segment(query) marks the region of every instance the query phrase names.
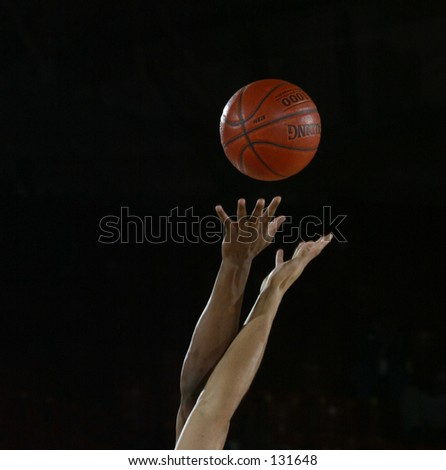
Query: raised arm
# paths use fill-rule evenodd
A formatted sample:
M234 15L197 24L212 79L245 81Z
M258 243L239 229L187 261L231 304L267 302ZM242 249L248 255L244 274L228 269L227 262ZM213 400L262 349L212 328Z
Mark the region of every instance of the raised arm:
M332 236L328 235L315 242L300 243L289 261L284 262L282 249L277 252L275 268L263 282L260 293L255 304L242 329L236 337L212 373L185 425L177 443L176 449L223 449L232 416L249 388L262 360L272 325L274 319L283 296L288 289L300 275L307 264L320 253L330 241Z
M183 365L180 382L181 402L177 417L176 433L178 437L209 375L234 338L239 329L241 307L245 288L253 258L270 244L285 217L273 218L281 197L275 197L267 208L263 199L258 200L252 214L248 217L244 198L238 201L236 221L232 221L221 206L216 206L216 211L225 228L225 235L222 247L222 260L210 298L195 328Z

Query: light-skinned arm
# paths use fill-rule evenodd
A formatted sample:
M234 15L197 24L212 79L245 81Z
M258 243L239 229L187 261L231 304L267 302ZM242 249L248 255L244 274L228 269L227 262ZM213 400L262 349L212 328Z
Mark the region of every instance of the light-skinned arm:
M295 282L309 262L317 256L327 245L331 240L332 234L320 238L317 242L302 242L296 249L291 259L287 261L283 261L283 250L277 250L275 267L263 282L259 295L244 325L213 371L198 399L185 425L177 443L176 449L223 449L232 416L249 388L261 363L274 319L281 301L284 295L291 285Z

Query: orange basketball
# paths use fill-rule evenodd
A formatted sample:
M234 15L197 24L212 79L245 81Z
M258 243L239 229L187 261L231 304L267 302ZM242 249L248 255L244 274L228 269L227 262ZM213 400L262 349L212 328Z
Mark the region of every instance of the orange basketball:
M307 93L297 86L283 80L271 79L264 79L252 83L238 90L226 104L220 122L220 138L226 156L239 171L254 179L267 181L284 179L301 171L312 159L318 148L321 132L320 116L314 103Z

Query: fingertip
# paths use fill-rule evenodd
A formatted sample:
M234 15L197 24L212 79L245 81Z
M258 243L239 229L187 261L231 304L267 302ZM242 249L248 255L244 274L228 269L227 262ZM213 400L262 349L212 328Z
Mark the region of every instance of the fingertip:
M280 204L282 200L282 197L281 196L278 196L274 197L273 201L276 208L277 210L277 208Z
M276 217L275 222L275 226L277 230L278 230L285 221L286 220L286 216L281 215L281 216Z
M222 205L219 204L215 206L215 210L218 217L222 223L227 223L230 219L223 208Z
M284 250L281 248L279 248L276 252L276 266L279 263L283 262Z
M222 205L218 204L215 208L216 212L226 216L226 213Z
M269 205L266 210L269 216L274 216L275 212L281 201L281 196L275 196L271 201Z

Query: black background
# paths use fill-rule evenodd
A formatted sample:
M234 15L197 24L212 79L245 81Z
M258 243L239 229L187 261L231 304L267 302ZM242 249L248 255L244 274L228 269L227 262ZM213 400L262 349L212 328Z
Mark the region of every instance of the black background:
M282 304L259 375L234 418L228 442L230 448L442 448L446 442L446 372L444 292L445 143L444 114L446 109L445 16L440 2L366 1L228 1L154 2L79 1L75 2L8 0L1 21L1 125L2 257L4 299L11 300L3 311L0 405L0 444L2 448L88 448L169 449L173 446L180 366L195 323L208 298L219 263L219 244L98 243L100 219L128 207L132 215L156 217L192 207L198 216L210 215L217 202L234 213L237 198L246 197L251 207L258 197L283 196L281 212L296 219L311 214L321 215L323 206L331 206L334 214L348 215L340 227L348 243L332 243L307 271ZM301 174L273 184L252 180L236 171L225 157L219 141L218 124L224 104L238 88L260 78L280 78L298 84L312 96L322 117L323 135L317 156ZM249 310L261 281L273 264L274 248L269 248L255 262L246 294L244 312Z

